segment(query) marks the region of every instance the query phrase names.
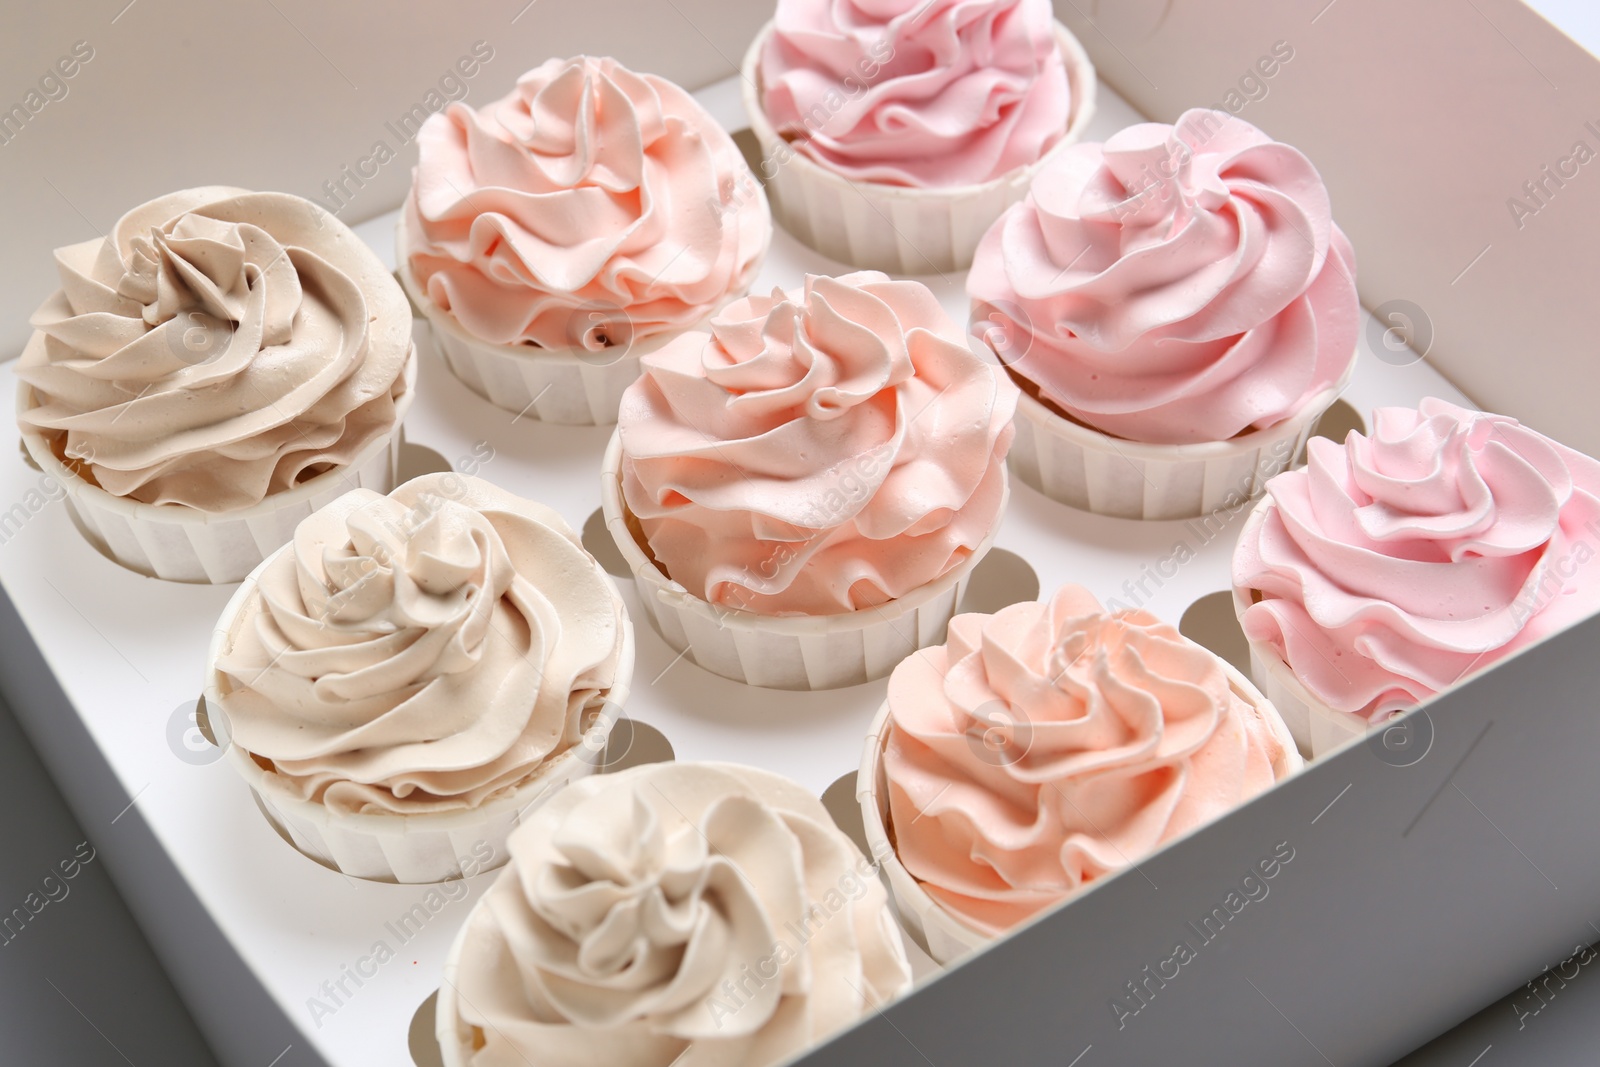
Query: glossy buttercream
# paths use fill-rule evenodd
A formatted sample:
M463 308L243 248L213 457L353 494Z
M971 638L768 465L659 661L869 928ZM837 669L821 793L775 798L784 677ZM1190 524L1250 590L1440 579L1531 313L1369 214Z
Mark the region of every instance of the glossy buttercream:
M1218 817L1301 765L1274 710L1248 702L1233 688L1220 660L1144 610L1106 612L1085 589L1067 585L1046 602L1020 603L992 615L959 614L950 625L948 644L912 654L893 672L888 691L889 731L883 757L892 837L900 862L938 904L981 933L998 934L1097 880L1138 862L1160 845Z
M601 570L557 512L474 478L444 473L416 478L386 496L355 489L300 523L291 544L266 564L218 662L232 741L269 768L269 787L342 813L415 813L469 809L517 788L581 738L585 714L614 684L623 641L622 605Z
M17 366L17 376L32 387L35 405L18 416L22 429L41 433L77 473L113 495L151 504L180 504L215 513L245 508L353 460L367 445L396 428L395 400L406 388L403 370L411 348L411 316L403 295L381 263L344 224L310 202L287 194L208 187L177 192L142 205L120 218L108 236L55 251L61 287L30 319L36 331Z
M756 1067L782 1061L880 1006L910 985L909 969L880 882L815 797L779 776L735 765L666 763L578 781L537 811L511 837L509 868L486 893L459 954L459 1015L476 1047L467 1060L475 1067L516 1065L662 1067L677 1063L717 1067Z
M835 172L855 180L938 189L985 182L1035 162L1066 133L1071 105L1066 68L1054 34L1049 0L779 0L772 34L759 61L763 107L774 128L806 155Z
M1264 514L1235 548L1232 578L1249 603L1241 619L1246 634L1283 660L1312 694L1334 709L1378 719L1417 704L1476 670L1586 616L1600 606L1600 568L1591 562L1600 544L1600 464L1506 417L1470 411L1430 397L1417 408L1377 409L1370 438L1353 431L1342 444L1314 437L1306 466L1269 481Z
M620 413L623 497L657 562L672 579L711 604L771 615L824 615L882 605L942 576L968 559L997 523L1005 492L1004 458L1011 441L1016 390L997 368L974 355L926 285L862 271L838 278L808 276L802 288L738 300L713 319L710 332L687 334L643 359L644 375L625 394Z
M1338 382L1355 358L1359 314L1353 250L1333 220L1327 189L1306 156L1225 112L1197 108L1172 125L1149 123L1128 127L1102 144L1075 144L1060 151L1035 177L1028 198L1011 208L983 237L968 279L968 291L1010 368L1059 411L1107 435L1159 445L1221 441L1284 421Z
M477 110L459 101L427 120L418 135L419 161L404 212L404 253L410 272L429 300L477 338L491 343L596 352L696 324L730 295L749 287L772 232L767 205L733 141L688 93L660 76L633 73L611 58L552 59L522 76L509 95Z

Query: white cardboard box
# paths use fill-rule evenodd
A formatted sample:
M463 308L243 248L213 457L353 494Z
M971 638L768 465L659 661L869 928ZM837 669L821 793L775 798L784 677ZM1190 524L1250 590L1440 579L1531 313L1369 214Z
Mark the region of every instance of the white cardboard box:
M808 1057L807 1062L1149 1063L1166 1056L1201 1062L1384 1064L1569 952L1600 915L1592 766L1600 735L1590 696L1600 679L1594 619L1450 693L1411 721L1432 738L1422 759L1403 767L1359 743L1075 901ZM1427 363L1376 357L1385 326L1369 324L1350 404L1411 403L1430 392L1461 399L1433 367L1436 362L1480 399L1591 451L1598 442L1585 415L1600 369L1572 357L1588 304L1572 294L1600 277L1592 240L1600 177L1575 179L1513 238L1498 235L1490 176L1515 172L1528 145L1565 129L1563 117L1536 108L1542 73L1559 76L1575 109L1600 67L1511 0L1475 0L1479 15L1429 0L1395 11L1375 0L1285 5L1246 0L1221 13L1188 0L1126 0L1116 5L1059 5L1106 75L1094 138L1138 119L1113 86L1155 118L1216 101L1274 40L1294 40L1297 56L1241 114L1308 150L1330 179L1337 217L1355 239L1368 306L1404 297L1430 309L1436 340ZM0 510L21 502L29 517L0 547L0 683L217 1052L229 1065L404 1064L410 1019L433 988L449 940L486 879L430 910L426 888L352 882L301 858L272 833L232 774L186 732L209 631L230 590L159 583L118 569L81 541L61 507L36 495L38 476L16 459L0 464ZM738 759L785 772L819 791L851 771L883 683L822 695L749 691L681 662L642 624L632 716L660 728L683 758ZM1184 523L1130 523L1073 513L1018 485L998 544L1030 563L1045 591L1073 579L1110 598L1186 539L1199 557L1149 589L1148 607L1175 620L1201 596L1224 589L1233 530L1205 541ZM555 505L581 528L599 504L594 477L606 432L511 422L427 360L408 438L455 464L494 450L484 476ZM1283 843L1295 851L1265 900L1250 905L1170 981L1145 985L1146 1007L1126 987L1142 982L1255 862ZM173 159L143 160L130 145L125 166L73 177L92 188L100 226L148 194L217 177L229 164L171 175ZM679 9L677 34L712 70L768 12L706 2ZM274 56L299 69L317 26L309 5L281 5L308 36L273 40L246 67L246 81L281 84ZM634 28L618 50L582 37L605 13L544 2L510 26L558 20L573 50L641 52ZM760 283L787 282L828 265L780 232ZM381 939L401 953L337 1004L327 991ZM417 34L391 28L346 43L397 53L391 66L432 58ZM483 100L548 52L526 43L505 48ZM13 247L3 272L47 292L48 256ZM719 118L737 123L737 86L721 81L702 94ZM290 88L307 114L327 90L325 69ZM220 124L237 89L199 99L197 115ZM432 917L401 945L398 919L420 902ZM260 138L289 149L298 131L253 120ZM1001 556L980 595L1027 571ZM958 279L932 280L953 313L965 318ZM391 215L360 228L388 256ZM112 27L153 49L131 8ZM279 184L311 194L318 171L307 165ZM1526 372L1496 362L1519 336ZM159 86L130 82L123 88L148 105ZM1479 220L1491 249L1469 266ZM636 25L672 25L653 4ZM668 69L648 54L623 54L641 68ZM487 19L486 5L467 5L461 24ZM50 160L28 157L21 166L47 178ZM360 50L346 66L385 67ZM72 33L67 15L44 29Z

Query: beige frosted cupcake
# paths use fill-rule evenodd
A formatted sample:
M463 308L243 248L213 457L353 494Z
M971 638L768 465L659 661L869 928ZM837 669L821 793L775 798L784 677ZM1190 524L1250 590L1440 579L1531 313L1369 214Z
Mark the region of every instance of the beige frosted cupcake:
M711 333L686 335L644 361L644 376L627 392L601 481L606 521L637 582L647 615L668 643L710 671L751 685L820 690L881 678L914 649L939 641L973 570L993 543L1008 495L1005 464L1016 392L999 369L974 355L926 285L865 271L839 278L809 276L801 288L738 300L713 320Z
M486 1067L530 1063L546 1067L669 1067L676 1062L761 1067L786 1061L882 1006L910 986L910 970L882 888L865 858L835 825L816 797L778 775L734 764L651 764L573 784L532 815L511 839L512 862L471 911L447 962L438 1001L437 1032L446 1067Z
M429 118L418 135L420 157L398 232L399 276L431 324L440 351L455 376L499 407L547 421L574 424L612 424L622 390L639 374L639 357L703 322L719 306L748 289L770 244L771 222L765 196L730 137L686 91L659 76L631 72L611 58L552 59L521 77L511 94L478 110L460 102Z
M984 230L1011 204L1022 198L1041 163L1078 138L1095 111L1096 74L1080 43L1053 18L1049 0L841 0L779 0L774 20L761 30L743 61L744 104L763 154L762 173L773 192L775 211L784 228L825 255L852 266L906 274L965 271Z
M299 521L351 488L392 489L401 418L411 402L415 373L410 314L403 294L377 257L340 221L307 200L285 194L209 186L177 192L142 205L119 219L109 236L56 250L61 287L31 318L35 330L18 364L18 425L31 458L66 487L68 504L84 535L111 559L148 575L190 582L236 582L288 539Z
M265 815L300 851L348 875L384 881L432 882L504 863L506 837L529 808L603 762L606 739L626 696L633 665L632 631L614 586L559 514L474 478L448 473L414 478L386 496L354 490L300 524L292 543L261 564L227 605L213 639L206 688L207 707L226 724L230 761L251 786Z
M1234 668L1145 611L1106 612L1085 589L1066 585L1047 602L1014 604L993 615L963 614L952 620L948 644L909 656L893 673L884 706L868 739L857 787L872 855L885 857L883 867L907 928L938 961L951 962L1104 878L1137 865L1153 851L1227 813L1303 766L1287 728L1271 704Z

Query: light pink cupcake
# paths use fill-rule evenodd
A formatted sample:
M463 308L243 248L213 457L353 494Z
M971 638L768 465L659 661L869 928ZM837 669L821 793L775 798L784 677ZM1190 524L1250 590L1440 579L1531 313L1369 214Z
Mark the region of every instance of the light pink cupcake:
M1255 675L1289 720L1303 746L1319 754L1456 684L1460 679L1588 616L1600 606L1600 491L1600 463L1506 417L1466 410L1429 397L1417 408L1378 408L1370 437L1352 432L1343 444L1314 438L1306 468L1275 477L1241 533L1232 563L1236 607L1251 648Z
M1078 41L1053 18L1049 0L779 0L774 21L760 33L744 59L744 96L779 219L797 237L836 260L858 267L913 274L966 270L981 233L1005 208L1022 197L1041 162L1078 136L1094 112L1095 72Z
M1354 368L1359 322L1353 251L1332 218L1329 194L1306 156L1225 112L1197 108L1172 125L1146 123L1126 128L1103 144L1070 145L1038 173L1028 198L1008 211L984 237L968 278L974 327L1023 388L1012 467L1026 483L1065 503L1098 513L1133 518L1182 518L1241 507L1259 493L1266 479L1289 466Z
M621 391L638 375L640 356L704 322L719 306L748 289L770 244L771 224L765 197L730 137L686 91L659 76L634 73L610 58L552 59L522 76L510 94L477 110L459 102L427 120L418 136L420 156L398 234L400 275L413 300L428 318L447 364L470 388L502 407L552 422L613 423Z
M753 684L787 688L827 688L881 678L908 652L940 639L970 574L993 542L1008 494L1005 464L1016 392L999 368L975 356L927 286L863 271L838 278L809 276L801 288L738 300L713 320L710 334L687 334L644 361L644 374L623 397L618 430L606 459L602 488L607 522L639 585L646 612L668 642L710 671Z

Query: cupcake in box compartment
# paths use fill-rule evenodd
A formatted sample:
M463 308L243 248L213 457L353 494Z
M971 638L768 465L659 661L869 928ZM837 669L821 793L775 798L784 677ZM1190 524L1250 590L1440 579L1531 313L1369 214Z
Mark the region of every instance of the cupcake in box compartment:
M948 963L1098 881L1133 865L1167 842L1205 825L1299 769L1302 762L1278 713L1245 678L1219 658L1144 611L1105 612L1085 589L1067 585L1049 601L1015 604L993 615L963 614L952 620L948 644L911 655L894 671L883 710L867 743L858 788L873 856L881 856L903 920L934 957Z
M645 374L627 393L602 480L607 522L638 583L646 612L669 643L708 669L733 679L782 688L827 688L880 678L913 649L940 639L972 569L992 544L1007 496L1005 463L1016 391L996 367L976 357L926 285L863 271L838 278L809 276L801 288L738 301L713 320L710 334L688 334L644 361Z
M1039 163L1076 138L1094 113L1095 72L1078 41L1053 18L1049 0L779 0L774 21L760 33L744 59L744 99L783 226L814 248L852 266L912 274L965 270L982 233L1004 209L1022 197Z
M1305 745L1319 754L1596 611L1600 599L1600 463L1503 416L1471 411L1428 397L1416 408L1377 409L1370 438L1353 431L1343 444L1314 438L1306 468L1275 477L1242 532L1232 561L1236 608L1251 649L1256 678L1296 725Z
M355 490L300 524L293 542L264 563L229 602L215 634L206 691L208 707L226 723L231 761L253 788L264 813L301 851L347 874L386 881L427 882L453 876L468 855L478 868L504 863L506 836L528 808L603 761L605 740L628 689L633 661L632 631L611 581L556 512L474 478L447 473L413 479L387 496Z
M639 357L705 320L719 305L749 289L770 242L771 224L765 197L730 137L686 91L659 76L632 72L611 58L552 59L522 76L510 94L477 110L459 101L426 121L418 137L420 156L398 234L400 276L433 327L439 349L456 377L500 407L556 423L614 423L620 392L639 374Z
M65 486L70 507L86 535L117 562L147 574L184 581L236 582L289 538L298 521L352 487L391 489L400 420L410 403L415 373L409 312L400 289L374 254L343 223L308 201L285 194L210 186L173 193L142 205L120 218L109 236L56 250L61 288L35 313L34 332L18 364L18 424L31 457Z
M1328 192L1306 156L1223 111L1187 111L1174 126L1148 122L1125 129L1102 144L1078 144L1061 151L1033 180L1031 192L986 233L968 278L974 328L1023 387L1012 467L1026 483L1072 506L1108 515L1152 519L1190 518L1255 497L1267 479L1290 465L1354 368L1359 320L1353 251L1333 220Z
M510 841L512 861L470 913L447 962L438 1004L437 1031L446 1067L503 1067L534 1062L546 1067L670 1067L673 1063L758 1067L785 1061L884 1005L910 985L910 970L885 897L867 862L814 796L778 775L733 764L652 764L574 784L534 814Z

